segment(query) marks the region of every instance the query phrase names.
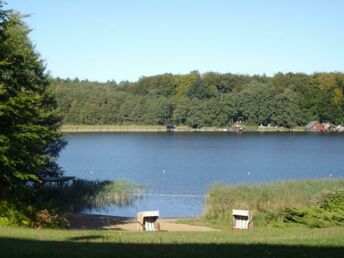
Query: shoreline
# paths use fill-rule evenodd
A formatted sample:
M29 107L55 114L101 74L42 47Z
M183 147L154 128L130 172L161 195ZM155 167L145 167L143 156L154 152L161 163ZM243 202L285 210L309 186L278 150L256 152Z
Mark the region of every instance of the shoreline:
M86 133L109 132L165 132L167 131L165 126L153 125L73 125L67 124L60 127L60 132L65 133ZM263 129L253 126L246 126L244 132L286 132L291 133L298 132L304 132L304 127L299 127L291 129L281 127L268 127ZM215 127L203 127L198 129L194 129L186 126L179 126L172 132L213 132L234 133L229 131L225 128Z

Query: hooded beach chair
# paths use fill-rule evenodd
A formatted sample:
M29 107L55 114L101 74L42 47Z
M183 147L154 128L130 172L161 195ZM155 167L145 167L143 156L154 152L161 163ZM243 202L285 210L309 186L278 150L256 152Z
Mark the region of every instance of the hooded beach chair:
M232 229L235 230L252 230L253 228L253 219L252 212L248 210L239 210L233 209L232 212L232 219L233 225Z
M159 231L160 229L160 225L158 222L159 215L159 211L142 211L137 213L137 230L140 231Z

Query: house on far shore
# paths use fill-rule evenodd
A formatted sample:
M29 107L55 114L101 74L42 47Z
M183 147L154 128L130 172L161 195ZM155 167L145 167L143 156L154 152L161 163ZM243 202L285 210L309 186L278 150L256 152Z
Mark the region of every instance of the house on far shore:
M335 132L344 132L344 126L343 126L339 124L339 125L335 127Z
M229 128L230 133L231 132L242 132L244 131L244 127L242 125L240 121L236 122Z
M325 130L326 130L324 125L323 125L318 121L311 121L310 123L306 125L305 130L305 131L310 132L325 132Z
M176 129L176 125L172 124L168 124L167 126L166 124L166 128L167 132L172 132Z
M333 123L329 122L323 122L322 124L324 127L326 132L334 132L336 131L336 127Z

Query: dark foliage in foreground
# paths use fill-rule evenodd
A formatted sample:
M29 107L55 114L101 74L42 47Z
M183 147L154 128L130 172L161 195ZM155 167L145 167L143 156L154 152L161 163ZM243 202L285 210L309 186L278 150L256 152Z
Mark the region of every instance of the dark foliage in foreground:
M36 199L30 203L29 200L20 203L7 200L0 200L0 226L14 225L36 227L55 228L68 227L67 214L75 212L80 212L86 209L92 209L103 208L110 205L123 206L130 205L139 195L143 187L131 184L124 181L97 181L77 180L75 183L62 186L45 186L36 190Z

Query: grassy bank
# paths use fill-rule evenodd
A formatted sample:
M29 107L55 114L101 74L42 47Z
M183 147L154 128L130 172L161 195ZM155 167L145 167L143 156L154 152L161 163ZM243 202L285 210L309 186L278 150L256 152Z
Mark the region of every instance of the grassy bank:
M156 233L124 232L109 230L49 230L17 228L0 228L0 244L1 248L0 257L131 257L250 257L344 257L344 228L311 229L299 228L278 229L274 228L267 229L263 228L257 228L252 232L233 232L226 227L220 232L160 232Z
M60 131L66 133L72 133L95 132L166 132L166 127L157 125L76 125L66 124L61 127ZM198 129L194 129L190 127L184 126L178 126L175 130L175 132L224 132L225 127L203 127ZM245 131L250 132L288 132L292 130L285 128L281 127L277 128L273 127L258 130L258 126L245 126ZM297 127L291 131L298 132L303 132L305 128L301 127Z
M262 223L255 223L254 231L231 231L230 209L234 208L253 209L256 217L260 215L278 211L286 207L303 207L313 203L322 191L344 188L344 179L336 180L309 180L282 182L257 185L217 185L212 188L207 197L207 204L206 221L202 218L194 219L180 219L181 223L207 226L211 226L222 231L210 232L131 232L112 230L75 230L35 229L15 227L0 227L0 244L1 248L0 257L131 257L262 257L344 257L344 227L312 228L292 225L284 228L268 227ZM125 191L128 187L110 185L110 189L105 187L106 192L114 188Z
M166 132L166 126L154 125L63 125L60 130L67 133L74 132L81 132L79 133L86 132ZM211 127L205 127L198 129L194 129L190 127L184 126L179 126L174 130L177 132L190 132L194 131L207 132L212 132L223 131L223 128Z
M159 126L139 125L64 125L60 128L61 132L110 132L165 132L167 127L163 126Z
M231 221L231 209L248 209L253 211L255 215L255 222L259 224L264 224L267 217L276 214L286 208L294 208L309 207L317 203L321 197L321 193L325 191L331 191L337 189L344 189L344 179L338 179L328 180L310 180L288 181L254 185L216 185L212 187L207 195L206 202L205 218L210 222L221 223Z

